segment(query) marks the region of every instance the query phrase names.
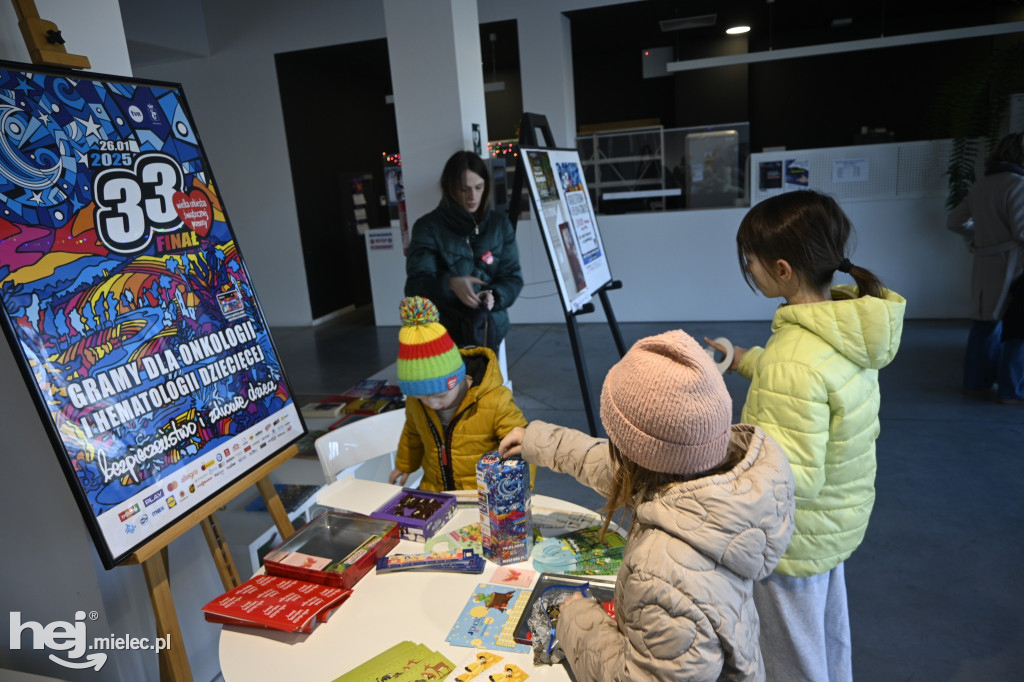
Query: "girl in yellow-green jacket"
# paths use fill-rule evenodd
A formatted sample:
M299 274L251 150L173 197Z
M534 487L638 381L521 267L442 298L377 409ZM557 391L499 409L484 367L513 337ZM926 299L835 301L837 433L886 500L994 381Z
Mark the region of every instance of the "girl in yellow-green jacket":
M892 362L899 346L906 300L884 288L870 271L853 265L847 257L847 242L853 227L834 199L812 191L794 191L765 200L751 209L741 222L737 237L738 254L745 279L767 297L786 299L774 316L771 337L764 347L735 348L732 367L752 381L740 421L759 426L782 446L792 467L796 484L796 532L772 576L756 584L754 594L761 625L760 638L768 680L837 682L852 680L851 645L843 563L862 542L874 501L875 441L879 433L879 369ZM831 286L836 271L851 275L856 285Z

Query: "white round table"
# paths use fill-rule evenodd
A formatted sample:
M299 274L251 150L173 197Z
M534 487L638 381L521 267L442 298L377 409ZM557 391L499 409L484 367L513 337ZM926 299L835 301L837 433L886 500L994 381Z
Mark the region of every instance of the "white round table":
M458 668L475 654L475 649L450 645L444 640L478 583L488 582L498 565L488 562L482 574L470 574L418 571L403 571L379 575L373 569L356 584L350 597L328 621L307 634L296 634L236 626L223 626L219 648L220 663L225 682L301 680L305 682L328 682L405 639L423 644L447 657ZM400 488L387 484L348 478L333 483L318 494L317 503L360 513L369 513L391 498ZM517 665L529 673L531 681L571 679L563 666L534 666L532 652L521 654L497 651L509 662ZM535 494L532 503L535 510L544 509L598 516L593 512L574 504ZM439 534L479 521L479 512L476 508L461 507ZM410 554L423 552L423 544L402 540L393 552ZM530 562L522 562L511 566L532 569Z

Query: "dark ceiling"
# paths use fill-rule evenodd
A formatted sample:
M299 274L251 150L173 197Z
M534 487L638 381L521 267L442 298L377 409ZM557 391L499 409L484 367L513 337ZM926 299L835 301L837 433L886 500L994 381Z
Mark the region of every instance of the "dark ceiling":
M590 35L597 41L632 42L642 47L674 46L676 59L692 59L718 55L712 44L725 38L724 29L737 24L750 25L752 30L747 36L749 51L786 48L1017 21L1024 21L1024 5L1021 0L887 0L756 0L734 1L690 0L647 0L638 2L583 10L567 13L572 22L574 44ZM659 21L716 14L717 22L714 26L662 32Z
M584 127L622 127L655 121L668 128L750 122L751 147L779 146L813 148L857 143L864 130L882 130L895 141L948 137L948 114L938 104L960 66L984 63L995 50L1020 42L1024 32L890 46L875 49L674 72L657 72L658 60L681 61L1015 22L1024 22L1023 0L974 0L924 2L917 0L774 0L721 1L697 0L650 0L570 12L577 125ZM663 32L661 21L716 14L714 25ZM725 35L726 28L741 22L753 29L740 39ZM666 48L670 55L659 54L648 61L641 55L654 48Z

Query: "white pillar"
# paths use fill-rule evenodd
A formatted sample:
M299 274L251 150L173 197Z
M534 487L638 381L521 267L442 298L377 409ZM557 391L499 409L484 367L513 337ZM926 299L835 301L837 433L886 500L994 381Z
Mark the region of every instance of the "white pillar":
M576 121L570 20L555 7L546 6L519 18L518 28L520 69L521 73L524 111L543 115L547 118L555 143L559 147L575 148L576 144ZM538 143L543 144L543 140L538 137Z
M487 135L477 0L384 0L384 6L399 146L401 156L406 204L410 223L436 207L440 197L439 181L445 160L456 151L473 149L472 128L475 123L480 127L482 143L486 145Z

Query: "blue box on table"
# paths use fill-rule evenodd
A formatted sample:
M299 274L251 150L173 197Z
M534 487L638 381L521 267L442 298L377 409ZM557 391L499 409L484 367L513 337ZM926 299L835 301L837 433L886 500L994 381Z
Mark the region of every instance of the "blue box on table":
M531 554L533 543L529 465L521 459L502 460L496 453L486 453L477 464L478 501L481 518L482 547L485 558L501 565L527 560Z

